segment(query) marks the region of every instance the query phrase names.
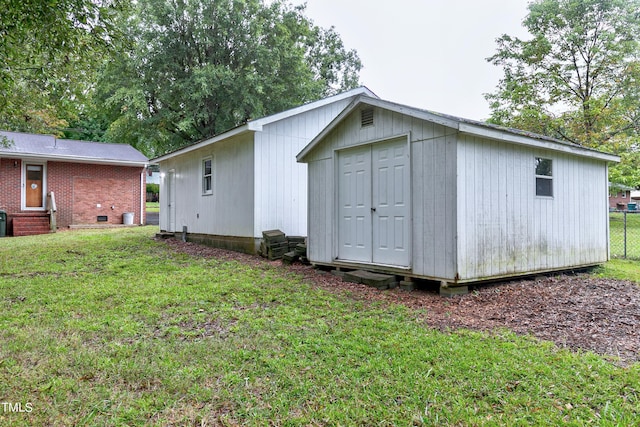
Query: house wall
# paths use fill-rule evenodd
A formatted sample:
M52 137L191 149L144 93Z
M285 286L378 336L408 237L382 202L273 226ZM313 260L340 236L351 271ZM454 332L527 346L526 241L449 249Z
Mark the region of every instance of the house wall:
M141 177L145 168L48 161L46 177L47 192L54 191L57 207L57 227L64 228L72 225L97 223L97 215L107 215L109 224L122 224L122 215L125 211L134 213L134 223L144 223L144 217L140 218ZM12 213L21 213L21 159L0 159L0 209Z
M141 174L144 178L144 168L120 166L87 164L48 161L47 166L47 191L54 191L57 208L57 225L61 228L73 225L82 225L98 223L97 216L108 216L108 224L123 224L123 213L130 212L134 214L133 224L144 223L145 209L140 216L141 197Z
M618 191L613 195L609 195L609 207L613 209L617 209L621 206L618 206L619 204L624 205L620 207L625 210L627 209L627 205L631 202L631 191Z
M12 219L10 214L21 211L21 173L22 167L21 160L15 159L0 158L0 210L6 211L7 215L6 234L12 234Z
M457 272L460 280L479 279L601 263L608 259L608 233L607 170L605 162L562 153L532 148L460 134L458 149L457 184L458 224L457 245L458 259ZM553 197L537 197L535 191L535 157L547 158L553 160Z
M21 208L21 173L22 167L21 160L16 159L0 158L0 210L3 210L7 212L19 212Z
M308 156L309 165L309 235L308 256L312 262L332 264L337 253L336 245L337 213L335 196L336 192L336 150L352 146L382 141L408 134L410 142L412 197L412 235L411 274L434 278L452 279L455 275L456 195L456 147L456 131L446 127L389 111L376 109L374 115L374 126L360 127L360 111L356 110L333 129Z
M254 180L253 145L253 132L247 132L170 159L160 163L161 181L161 204L160 229L167 231L182 231L183 226L187 227L188 233L209 235L243 237L253 239L253 202L254 198L253 187ZM211 195L203 195L202 170L202 160L210 156L213 161L213 191ZM168 179L170 170L175 170L175 230L171 229L168 219L169 211L167 192L169 186Z
M307 164L296 163L296 155L350 103L350 97L264 126L262 131L255 134L255 194L255 223L253 234L257 238L262 237L262 231L278 229L289 235L307 236L307 205L308 189Z

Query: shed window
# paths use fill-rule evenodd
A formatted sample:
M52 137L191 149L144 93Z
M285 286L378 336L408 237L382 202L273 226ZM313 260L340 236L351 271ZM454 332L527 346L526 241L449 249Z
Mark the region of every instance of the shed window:
M213 194L212 179L213 177L212 158L210 157L202 160L202 191L203 195L209 195Z
M552 160L543 158L536 158L536 167L535 171L536 185L536 196L553 197L553 175Z

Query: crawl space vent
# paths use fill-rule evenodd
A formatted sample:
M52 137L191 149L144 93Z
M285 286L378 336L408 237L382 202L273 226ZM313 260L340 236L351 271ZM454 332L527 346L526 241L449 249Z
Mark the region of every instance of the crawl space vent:
M361 110L361 125L362 127L371 126L374 124L374 112L373 108L369 108Z
M97 221L100 222L104 222L108 221L108 216L104 215L99 215L101 216L97 216Z

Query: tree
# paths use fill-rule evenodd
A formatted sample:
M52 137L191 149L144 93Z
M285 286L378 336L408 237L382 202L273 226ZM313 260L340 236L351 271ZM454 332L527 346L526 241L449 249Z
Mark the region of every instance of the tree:
M640 125L640 0L536 0L529 5L529 13L522 23L532 37L526 40L504 35L497 40L497 53L487 60L503 68L504 74L495 93L486 95L491 104L492 114L490 121L495 123L531 131L618 154L624 153L623 162L637 157ZM636 170L634 179L640 185L640 175ZM627 172L632 170L623 165Z
M116 24L120 12L126 8L129 0L4 0L0 12L0 104L0 127L4 129L60 134L69 119L74 117L82 107L82 100L90 91L95 80L94 71L99 63L110 53L114 52L119 39Z
M106 138L132 144L149 156L159 155L187 144L225 131L251 119L277 112L356 86L361 63L356 53L345 49L340 38L333 29L318 29L303 13L305 7L293 7L281 1L239 0L139 0L137 11L126 24L135 47L104 69L96 93L96 104L104 106L103 114L109 125Z

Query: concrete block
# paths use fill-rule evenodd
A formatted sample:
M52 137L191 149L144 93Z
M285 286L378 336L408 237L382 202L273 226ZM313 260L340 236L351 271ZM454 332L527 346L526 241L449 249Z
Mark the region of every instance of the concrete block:
M377 273L370 272L363 270L355 270L357 271L352 271L345 274L344 280L357 283L360 283L380 289L387 289L391 286L397 285L395 277L396 276Z
M469 293L468 286L443 286L441 283L439 290L439 295L445 297L451 297L461 295L465 295Z

